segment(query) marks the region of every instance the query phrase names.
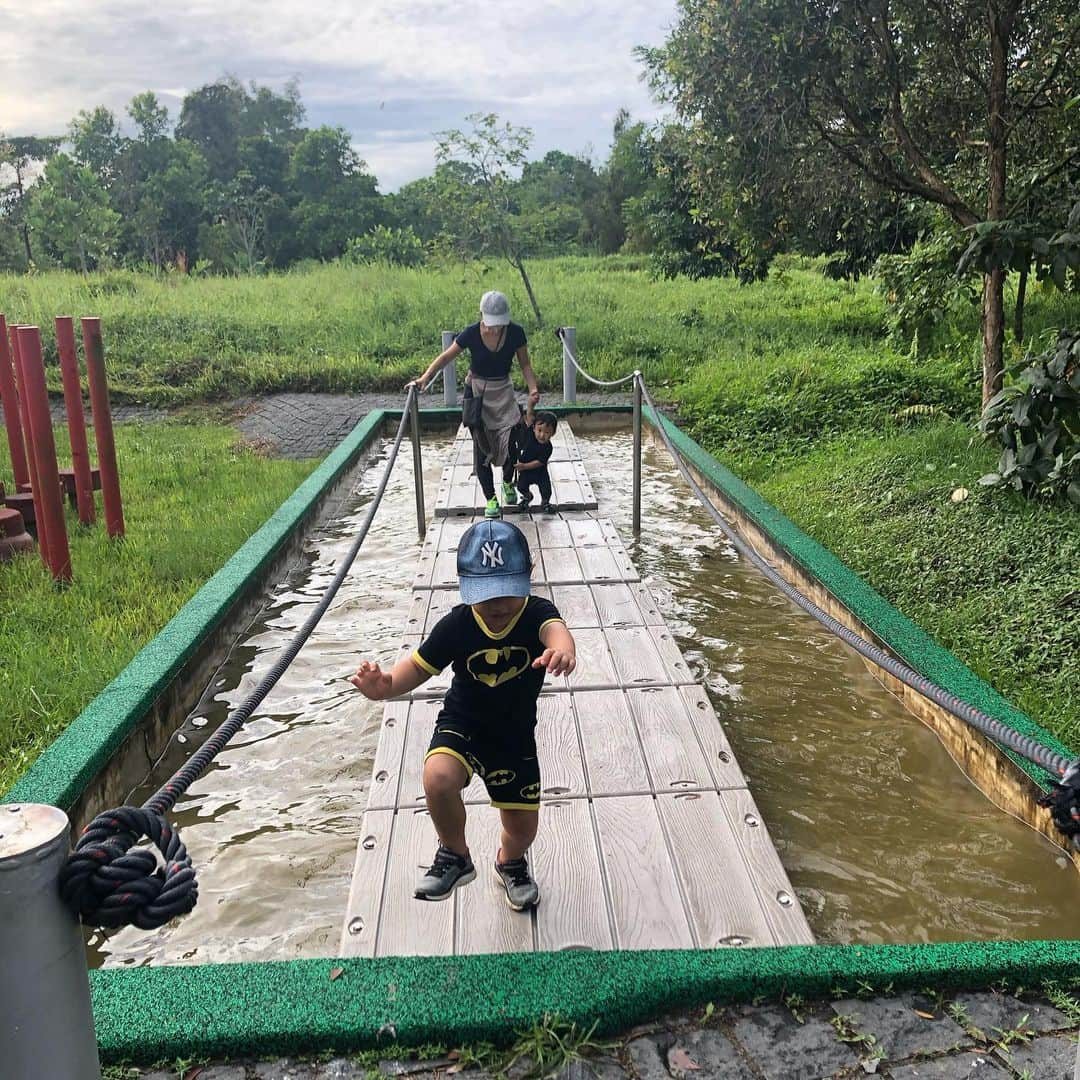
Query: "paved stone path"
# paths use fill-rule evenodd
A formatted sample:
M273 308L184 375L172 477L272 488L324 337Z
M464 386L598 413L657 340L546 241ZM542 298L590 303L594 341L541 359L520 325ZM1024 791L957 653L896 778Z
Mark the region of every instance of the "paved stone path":
M574 1062L559 1072L560 1080L705 1080L708 1076L738 1080L807 1080L877 1076L892 1080L947 1080L969 1076L1034 1080L1073 1080L1080 1029L1080 1001L1067 1015L1039 997L1014 997L987 991L936 1001L913 994L805 1004L790 998L786 1004L751 1005L673 1016L624 1034L603 1050ZM285 393L233 402L228 406L242 435L283 456L301 458L327 454L371 408L400 408L402 394L340 394ZM377 1075L434 1080L456 1065L453 1059L425 1062L364 1056L309 1062L282 1060L207 1064L187 1070L182 1080L353 1080ZM466 1080L483 1080L501 1073L514 1080L540 1075L534 1061L493 1061L488 1069L465 1070ZM116 405L112 411L116 422L154 422L168 417L167 411L144 406ZM178 1072L155 1070L112 1070L107 1076L175 1080ZM626 403L629 397L580 393L579 403ZM441 405L440 394L425 396L423 405ZM62 403L54 402L54 416L63 421Z
M625 1076L639 1080L810 1080L875 1076L893 1080L948 1080L965 1077L1038 1080L1073 1080L1077 1054L1078 1023L1043 999L985 992L960 994L945 1002L914 994L807 1004L789 998L787 1005L769 1004L677 1015L627 1033L609 1045L555 1072L560 1080L614 1080ZM194 1075L203 1080L340 1080L379 1076L437 1080L456 1066L454 1057L427 1062L366 1056L309 1063L293 1060L213 1064ZM489 1068L462 1071L463 1080L483 1080L500 1075L516 1080L543 1075L532 1059L493 1061ZM146 1080L171 1080L177 1073L150 1071L135 1074Z

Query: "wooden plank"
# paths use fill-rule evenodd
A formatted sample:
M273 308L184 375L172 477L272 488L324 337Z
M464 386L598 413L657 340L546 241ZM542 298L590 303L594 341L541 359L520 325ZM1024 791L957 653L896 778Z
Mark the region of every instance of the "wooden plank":
M536 742L541 772L541 795L542 799L587 795L587 787L574 708L570 694L547 694L540 697L537 704Z
M595 500L586 500L581 484L575 479L559 479L552 482L553 491L552 500L556 507L564 510L580 508L584 509L590 506L596 507Z
M534 951L533 917L531 911L515 912L506 904L504 888L496 882L493 867L501 830L499 812L493 808L476 807L467 814L466 835L471 855L477 871L477 880L457 889L456 898L457 907L454 950L456 954L472 954Z
M567 522L572 541L572 546L579 548L587 546L606 546L606 540L603 525L599 520L592 518L576 518Z
M551 586L552 599L570 630L586 628L598 628L602 625L599 613L589 586L582 585L561 585Z
M415 886L430 864L436 850L437 836L426 809L401 809L394 816L383 898L380 913L375 955L450 955L453 949L454 899L438 902L416 900L414 894Z
M399 700L386 703L384 707L382 722L369 785L368 809L396 807L407 729L407 722L410 706L409 701Z
M386 874L394 810L368 810L363 816L338 955L345 957L371 957L375 955L378 920Z
M644 685L666 684L672 681L668 671L656 647L647 627L613 627L604 631L620 683L625 687Z
M614 554L607 547L582 547L577 553L585 580L590 582L619 581L624 577L623 569L618 563Z
M457 555L456 551L440 551L436 557L432 569L431 584L434 589L448 586L457 587L458 583L457 562Z
M719 792L721 804L733 832L738 840L766 918L777 941L783 944L813 944L813 936L772 840L750 793L745 787Z
M647 586L639 583L631 583L630 588L638 603L645 625L654 626L664 625L664 621L655 599Z
M573 542L569 525L565 520L552 516L542 515L534 519L537 530L540 545L544 550L555 548L569 548L573 546Z
M715 780L699 742L685 703L675 687L656 687L642 690L627 690L627 701L635 720L656 794L715 787Z
M574 632L577 657L577 667L566 679L570 689L610 688L619 686L620 684L603 630L586 628Z
M701 948L728 946L770 946L778 943L763 910L736 837L731 831L719 803L720 797L715 791L658 796L656 802L671 844L676 870L698 943Z
M433 594L428 590L414 592L405 621L404 637L416 638L426 634L427 619L429 604Z
M590 795L607 794L650 793L651 786L640 743L622 690L608 690L572 694L584 751L587 782Z
M424 758L433 733L435 721L441 708L441 700L412 700L404 745L397 805L402 808L423 806L425 802L422 781Z
M585 800L555 800L543 803L537 836L530 853L533 872L541 892L541 901L535 912L537 947L543 951L574 949L607 950L615 945L603 874L589 802Z
M684 909L679 887L653 797L648 794L594 800L591 804L598 829L604 868L614 915L616 948L627 949L690 948L696 944Z
M644 618L630 586L624 583L595 584L588 587L600 620L599 625L607 627L644 626Z
M699 743L703 751L718 788L723 789L747 787L746 779L737 761L719 720L709 701L704 688L699 685L678 687L678 694L684 702Z
M649 627L649 632L673 682L680 683L686 683L696 681L685 659L681 653L669 629L665 626Z
M551 460L548 465L548 474L554 485L560 482L577 482L579 478L574 462L569 460L563 461L557 461Z
M542 551L544 574L544 580L550 584L583 583L585 579L578 561L577 553L571 548L550 548L544 547Z

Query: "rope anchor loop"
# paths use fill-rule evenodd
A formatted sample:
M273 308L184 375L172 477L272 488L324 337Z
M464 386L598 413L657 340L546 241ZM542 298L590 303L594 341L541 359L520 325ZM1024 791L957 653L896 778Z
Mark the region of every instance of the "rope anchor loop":
M60 876L61 897L87 924L109 928L131 924L143 930L157 929L175 917L192 911L199 895L195 871L181 838L160 813L150 809L125 806L100 813L85 829ZM149 839L165 861L162 867L153 849L135 846L145 837Z

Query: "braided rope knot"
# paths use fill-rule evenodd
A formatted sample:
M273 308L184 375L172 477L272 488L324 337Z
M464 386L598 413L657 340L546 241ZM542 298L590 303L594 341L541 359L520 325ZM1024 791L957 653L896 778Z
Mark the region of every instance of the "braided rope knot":
M1080 760L1072 762L1063 773L1060 782L1055 783L1053 787L1039 799L1039 804L1050 808L1051 816L1056 827L1071 839L1074 847L1080 848Z
M89 925L112 928L130 924L145 930L155 929L194 908L198 895L197 877L183 842L161 814L151 809L125 806L100 813L84 830L61 874L60 882L62 899ZM151 841L165 861L162 868L153 849L135 846L145 837Z

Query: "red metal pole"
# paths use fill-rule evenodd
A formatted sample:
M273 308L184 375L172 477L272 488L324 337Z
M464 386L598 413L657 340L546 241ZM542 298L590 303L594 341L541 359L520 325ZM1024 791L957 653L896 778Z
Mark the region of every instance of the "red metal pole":
M82 524L92 524L95 519L95 510L92 478L87 439L80 374L72 318L57 316L55 321L58 349L63 385L79 518Z
M24 387L28 394L34 452L40 489L39 503L42 508L48 539L48 566L55 580L71 582L72 572L62 496L44 368L39 329L35 326L20 327L18 335L24 375Z
M15 325L10 328L11 348L15 363L15 371L18 383L18 395L28 462L30 488L33 500L34 522L38 543L39 552L44 563L49 567L47 525L46 516L41 505L41 488L38 480L37 461L30 415L29 402L20 335L21 326Z
M100 318L83 317L81 321L93 421L107 531L110 537L123 536L125 530L105 367Z
M0 395L16 490L20 484L26 485L30 482L24 443L15 378L12 367L12 359L9 347L7 326L5 316L0 313Z

